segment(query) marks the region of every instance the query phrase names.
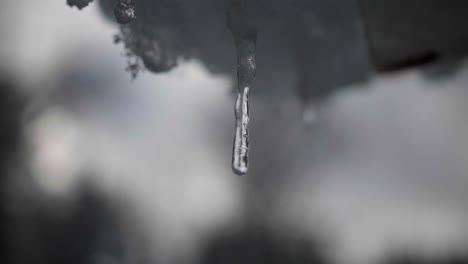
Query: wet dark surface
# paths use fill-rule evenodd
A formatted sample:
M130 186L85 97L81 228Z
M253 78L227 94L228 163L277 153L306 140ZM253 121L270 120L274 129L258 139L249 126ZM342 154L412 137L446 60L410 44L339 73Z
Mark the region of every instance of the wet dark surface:
M296 0L292 2L270 1L237 1L242 10L237 23L255 25L258 32L256 89L252 93L267 95L295 93L306 99L325 98L341 86L364 81L372 71L368 58L366 41L358 4L355 0L345 2L336 0L329 1L325 4L316 2ZM140 1L135 5L138 18L129 25L131 36L122 38L125 43L131 43L133 39L145 39L154 44L143 47L136 54L144 59L146 54L156 54L160 58L191 58L200 59L212 72L221 72L236 75L236 62L235 47L230 33L226 15L230 13L223 1L208 0L195 2L191 1L182 1L176 2L161 0L157 1ZM158 60L146 58L147 69L154 72L168 71L173 68L164 65L174 65L167 60ZM104 0L100 4L105 14L109 14L112 1ZM281 86L280 83L290 83L289 79L297 79L296 83ZM284 80L278 80L278 76L284 76Z
M450 60L457 61L468 55L468 28L464 25L468 24L468 2L461 0L440 1L436 0L361 0L362 12L369 38L369 45L375 65L381 71L393 71L422 65L433 62Z

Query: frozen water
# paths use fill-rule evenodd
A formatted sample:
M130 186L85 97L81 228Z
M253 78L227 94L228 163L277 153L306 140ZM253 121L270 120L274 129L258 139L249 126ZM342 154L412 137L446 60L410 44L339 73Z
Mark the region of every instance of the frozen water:
M135 5L133 4L133 0L119 0L116 5L114 9L114 14L116 19L118 23L123 24L127 24L129 23L136 18L135 11Z
M232 168L235 173L239 175L245 174L248 170L248 163L249 141L249 133L248 129L249 117L249 104L248 99L249 91L249 87L245 87L242 91L239 91L237 97L235 105L235 110L236 122L234 143L233 147Z
M256 76L256 69L255 56L257 29L251 21L243 19L246 11L241 9L239 2L234 0L230 3L234 6L228 13L228 25L234 37L237 53L237 75L238 93L235 105L235 114L236 120L235 135L233 147L232 168L236 174L241 175L247 173L248 169L249 139L249 133L248 129L249 119L249 104L248 100L250 88Z
M91 2L94 0L67 0L67 4L72 7L75 6L79 9L81 9L85 7Z

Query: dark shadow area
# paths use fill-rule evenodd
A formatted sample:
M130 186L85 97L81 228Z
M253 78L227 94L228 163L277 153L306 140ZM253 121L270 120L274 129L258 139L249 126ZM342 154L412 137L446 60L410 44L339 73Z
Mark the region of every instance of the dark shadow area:
M438 62L458 61L466 57L468 53L468 28L465 26L468 22L466 14L468 10L468 2L461 0L440 1L436 0L360 0L363 18L365 22L369 45L374 65L380 71L386 72L421 66Z
M13 83L2 75L0 75L0 263L8 263L8 256L7 256L9 241L6 235L11 219L7 211L7 193L6 186L9 176L9 169L11 164L14 160L19 150L21 134L21 117L25 104L25 100L18 92Z
M16 264L32 263L63 264L112 263L127 263L126 254L122 233L118 223L118 216L110 206L109 202L104 199L90 185L84 184L79 188L78 198L70 208L60 209L60 202L46 195L38 195L28 198L37 200L22 205L23 214L14 214L4 227L8 228L8 246L9 261L1 263Z
M419 256L416 254L406 253L408 254L398 254L388 258L388 259L382 262L385 264L464 264L468 263L468 255L455 254L451 255L450 254L445 257L433 258Z
M201 264L228 264L241 263L245 264L256 263L265 263L278 264L283 263L300 264L304 263L324 264L331 263L324 255L318 241L314 241L309 237L288 237L261 227L245 227L239 230L223 233L213 239L207 243L206 248L202 256Z

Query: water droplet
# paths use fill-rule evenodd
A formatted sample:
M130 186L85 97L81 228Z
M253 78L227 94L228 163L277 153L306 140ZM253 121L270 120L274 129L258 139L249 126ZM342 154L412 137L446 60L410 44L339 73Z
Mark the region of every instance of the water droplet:
M123 24L127 24L129 23L136 18L135 11L135 5L133 4L133 0L119 0L116 5L114 9L114 14L116 19L118 23Z
M151 71L156 73L169 71L174 68L177 64L176 56L171 48L167 48L163 47L155 40L149 40L145 41L142 41L141 51L139 53L142 60L146 68Z
M309 102L305 102L302 107L302 120L304 125L309 126L314 125L319 119L320 118L319 113L319 106L317 102L315 101L311 101Z

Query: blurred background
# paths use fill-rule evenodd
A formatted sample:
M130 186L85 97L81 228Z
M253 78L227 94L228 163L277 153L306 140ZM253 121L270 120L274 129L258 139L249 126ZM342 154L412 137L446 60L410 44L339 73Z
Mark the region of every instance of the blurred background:
M451 0L445 9L434 3L443 1L367 1L258 1L268 15L260 14L257 54L257 76L251 96L251 145L249 174L239 177L232 173L230 161L234 124L234 96L236 60L234 42L225 24L224 3L212 0L136 1L137 19L127 26L118 26L111 12L115 1L94 1L82 10L58 0L17 0L3 2L0 11L0 196L1 263L70 263L120 264L157 263L468 263L468 124L465 119L468 113L468 64L464 61L466 32L463 16L468 9L461 1ZM173 60L174 68L157 74L145 58L150 48ZM147 49L137 50L129 44L130 39L152 44ZM420 16L428 23L410 23Z

